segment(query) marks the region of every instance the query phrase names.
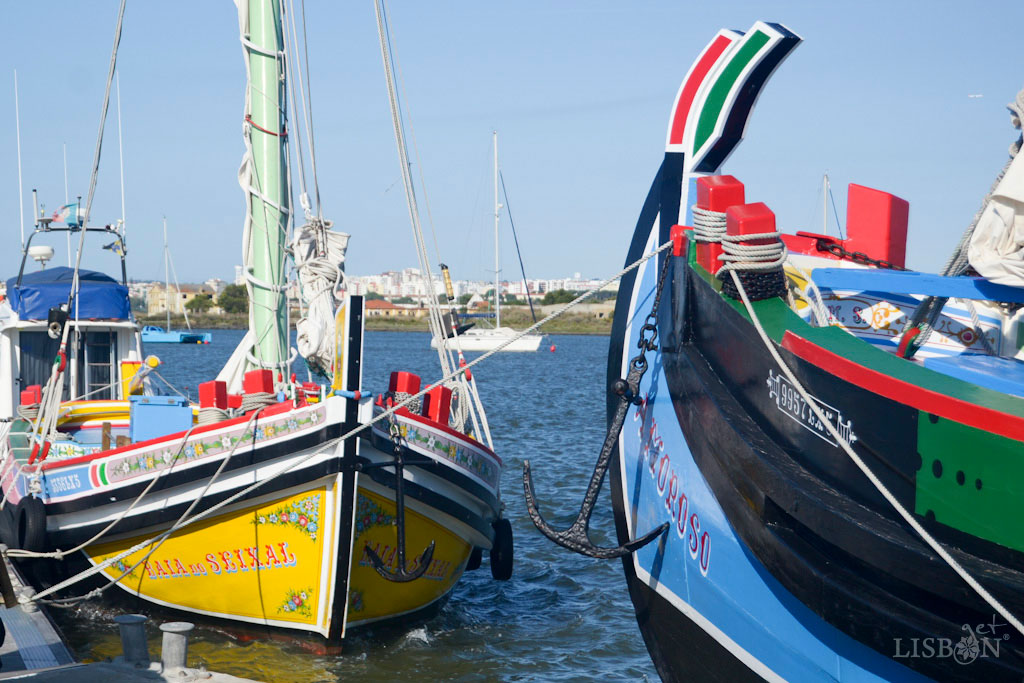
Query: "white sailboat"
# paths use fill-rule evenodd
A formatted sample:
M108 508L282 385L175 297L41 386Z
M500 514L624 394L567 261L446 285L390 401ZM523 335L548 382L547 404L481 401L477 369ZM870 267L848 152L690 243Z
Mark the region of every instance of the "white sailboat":
M498 184L499 180L497 134L496 130L493 134L494 164L494 204L495 278L494 294L495 326L491 328L472 328L455 336L447 336L443 341L447 349L477 352L492 351L505 344L501 351L526 352L537 352L543 339L543 335L527 335L519 336L520 332L510 327L501 327L500 302L500 271L499 232L500 210L502 206L499 201ZM437 348L438 340L435 336L431 341L431 348Z

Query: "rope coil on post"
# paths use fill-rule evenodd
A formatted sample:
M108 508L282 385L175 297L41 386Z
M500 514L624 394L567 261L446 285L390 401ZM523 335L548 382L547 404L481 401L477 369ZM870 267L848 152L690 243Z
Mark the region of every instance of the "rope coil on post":
M739 278L752 293L752 300L759 300L786 296L788 289L783 266L787 258L788 253L778 231L737 235L724 235L721 239L723 253L719 258L723 263L715 275L722 281L722 292L734 299L739 298L733 281ZM729 273L736 273L736 278L729 278ZM756 243L766 241L762 244Z
M720 243L726 235L726 213L699 208L695 205L690 208L693 215L694 241L708 243Z

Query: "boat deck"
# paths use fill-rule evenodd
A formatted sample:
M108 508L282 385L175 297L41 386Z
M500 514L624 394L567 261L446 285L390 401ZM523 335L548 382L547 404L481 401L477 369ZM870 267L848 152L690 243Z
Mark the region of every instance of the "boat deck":
M59 633L43 610L29 612L19 606L7 609L0 607L0 617L6 630L6 636L0 648L0 672L7 675L11 672L23 672L35 669L55 667L73 663L74 659ZM16 596L29 589L17 569L4 557L4 561Z

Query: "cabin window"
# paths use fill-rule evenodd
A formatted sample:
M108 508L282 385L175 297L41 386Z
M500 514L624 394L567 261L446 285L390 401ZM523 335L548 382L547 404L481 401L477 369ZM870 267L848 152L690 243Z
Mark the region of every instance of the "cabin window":
M50 376L54 362L59 350L60 344L60 339L51 339L46 332L23 331L19 332L20 359L20 386L22 390L29 386L36 385L45 386ZM65 372L64 379L65 396L69 383L69 376Z
M95 400L110 400L116 398L115 384L118 377L116 331L89 331L80 334L77 358L78 378L75 396ZM51 339L46 332L20 331L20 385L22 389L35 384L46 385L60 346L60 340ZM63 374L63 400L69 400L70 369Z

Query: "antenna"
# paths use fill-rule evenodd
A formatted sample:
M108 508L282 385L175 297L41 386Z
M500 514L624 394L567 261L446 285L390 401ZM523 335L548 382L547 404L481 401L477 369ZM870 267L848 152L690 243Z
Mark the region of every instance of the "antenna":
M125 215L125 193L123 152L122 137L121 110L120 97L119 72L115 75L116 81L117 114L118 126L118 140L119 150L120 172L121 206L121 236L123 243L126 234Z
M15 68L14 73L14 82L16 122L18 169L19 207L20 216L19 225L21 240L21 246L23 253L25 244L24 231L24 218L23 197L22 174L21 148L20 133L20 120L18 92L17 72Z
M63 145L64 179L65 191L65 204L69 204L68 175L68 170L66 148L66 141ZM71 251L70 230L66 234L68 267L71 267Z

